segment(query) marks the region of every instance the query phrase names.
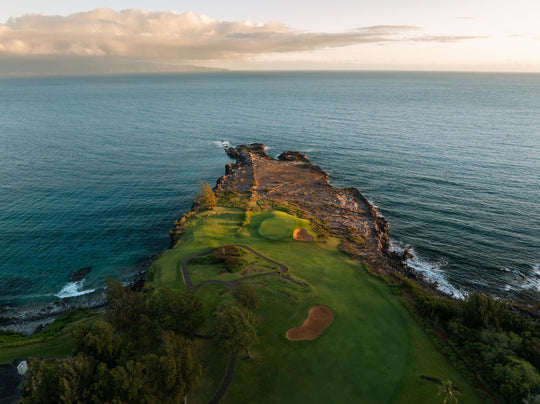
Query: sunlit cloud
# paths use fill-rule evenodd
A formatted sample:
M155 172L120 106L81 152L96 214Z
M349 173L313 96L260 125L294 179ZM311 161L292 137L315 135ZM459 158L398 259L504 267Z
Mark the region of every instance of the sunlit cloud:
M171 58L188 61L242 58L261 54L305 51L367 43L383 43L400 41L423 42L453 42L481 38L474 36L435 36L425 33L421 27L402 25L384 25L364 27L340 33L319 33L298 31L278 22L256 23L249 21L221 21L191 12L182 13L172 12L149 12L138 8L118 12L105 8L63 16L28 15L10 19L0 27L0 55L19 56L104 56L146 58Z

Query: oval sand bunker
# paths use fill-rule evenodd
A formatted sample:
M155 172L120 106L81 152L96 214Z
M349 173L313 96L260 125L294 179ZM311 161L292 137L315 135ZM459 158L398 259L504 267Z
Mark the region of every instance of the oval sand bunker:
M314 307L310 310L307 318L301 326L295 327L287 331L286 336L290 340L296 341L307 340L312 340L318 337L326 327L327 327L334 321L334 314L327 306L319 305Z

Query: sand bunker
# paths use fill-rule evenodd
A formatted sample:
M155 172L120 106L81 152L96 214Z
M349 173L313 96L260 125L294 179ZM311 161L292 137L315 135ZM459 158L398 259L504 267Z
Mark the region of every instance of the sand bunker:
M307 318L301 326L295 327L287 331L286 335L289 340L297 341L306 340L312 340L318 337L326 327L327 327L334 321L334 314L328 307L321 305L312 308L309 313Z
M295 240L306 241L314 241L314 237L307 232L306 229L300 228L302 229L295 229L293 233L293 237Z

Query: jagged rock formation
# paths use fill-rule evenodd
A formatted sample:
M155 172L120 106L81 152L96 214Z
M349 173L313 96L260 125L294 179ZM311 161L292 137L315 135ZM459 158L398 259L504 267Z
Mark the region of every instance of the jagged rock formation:
M330 185L328 175L319 166L312 164L306 156L300 153L291 151L282 153L276 160L266 154L264 144L250 144L227 149L228 154L237 163L227 165L225 175L218 180L215 189L216 193L232 191L243 193L249 192L252 202L260 203L265 200L270 200L290 206L296 206L314 217L327 220L330 230L344 239L348 251L366 259L379 268L388 266L389 231L387 222L356 188L337 188Z

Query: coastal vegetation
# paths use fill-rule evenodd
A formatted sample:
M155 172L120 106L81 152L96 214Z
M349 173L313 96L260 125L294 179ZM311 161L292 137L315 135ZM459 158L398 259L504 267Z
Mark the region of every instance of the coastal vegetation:
M444 344L439 344L442 350L466 372L470 372L485 383L499 399L509 403L518 402L530 396L540 398L540 328L538 322L530 316L511 307L504 301L497 300L491 296L477 292L470 293L464 300L458 300L435 296L409 280L400 278L406 295L412 296L412 304L423 322L432 329L436 329L444 335Z

